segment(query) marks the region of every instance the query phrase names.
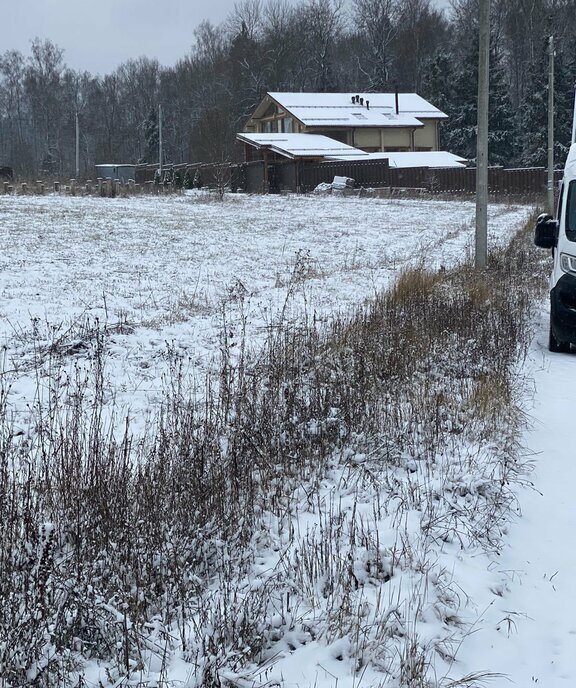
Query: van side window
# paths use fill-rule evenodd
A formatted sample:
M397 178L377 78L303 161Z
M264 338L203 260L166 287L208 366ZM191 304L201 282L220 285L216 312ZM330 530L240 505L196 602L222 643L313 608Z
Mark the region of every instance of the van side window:
M566 221L565 225L567 238L572 241L576 241L576 181L572 181L569 186L568 191L568 195L566 211Z

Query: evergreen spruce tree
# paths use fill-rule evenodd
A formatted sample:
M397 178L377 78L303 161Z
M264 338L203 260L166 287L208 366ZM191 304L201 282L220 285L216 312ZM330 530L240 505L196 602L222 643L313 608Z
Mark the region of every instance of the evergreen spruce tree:
M458 52L454 51L439 53L429 66L425 82L426 96L450 118L441 128L441 148L471 160L476 159L477 124L478 46L476 36ZM492 50L490 65L489 152L489 164L508 165L515 161L514 138L514 119L502 63L498 55Z
M576 59L573 52L558 50L556 54L555 65L555 121L554 130L555 134L554 153L556 166L563 166L567 156L571 141L574 109L574 85L576 74ZM571 59L567 59L567 55L572 55Z
M548 69L549 59L547 42L543 41L542 46L528 68L528 84L525 96L520 109L519 118L521 154L521 165L529 167L541 167L547 165L548 127ZM554 108L555 115L554 128L554 157L557 166L561 166L567 155L571 137L573 104L574 98L572 69L568 66L564 54L561 50L557 50L555 58Z
M529 167L545 166L547 161L547 101L548 97L547 78L547 46L544 42L537 54L527 68L528 80L525 95L520 107L519 116L520 134L519 139L521 146L521 165Z
M471 160L476 158L477 123L478 53L475 40L471 42L461 55L452 53L452 103L448 111L449 119L444 126L443 144L449 152L454 153Z
M194 176L189 168L187 168L185 173L184 175L183 184L183 188L189 190L193 188L194 188L193 183Z
M512 107L508 85L502 60L497 52L492 51L490 58L489 121L489 163L494 165L509 166L517 163L517 152L515 144L515 119Z
M424 71L422 90L422 95L429 100L437 107L448 115L453 110L455 103L454 76L456 60L454 54L447 50L442 49L438 51L432 59L428 62Z

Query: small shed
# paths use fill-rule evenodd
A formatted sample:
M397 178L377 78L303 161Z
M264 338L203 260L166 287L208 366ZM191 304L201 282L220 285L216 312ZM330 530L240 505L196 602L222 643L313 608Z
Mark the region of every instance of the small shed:
M97 178L119 180L124 183L135 179L136 165L134 164L100 164L95 166Z

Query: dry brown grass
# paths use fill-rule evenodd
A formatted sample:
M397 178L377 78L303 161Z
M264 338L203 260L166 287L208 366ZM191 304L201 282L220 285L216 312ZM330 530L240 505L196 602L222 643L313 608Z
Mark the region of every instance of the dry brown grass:
M514 503L509 485L518 477L517 436L522 419L516 370L528 346L537 261L522 235L480 275L467 267L436 273L417 268L401 274L396 286L353 314L336 318L329 326L276 327L259 357L231 356L225 335L221 343L222 360L218 380L208 380L202 402L189 400L179 365L173 366L162 413L140 441L131 436L129 419L123 435L114 432L104 413L105 332L86 331L93 378L89 385L80 374L62 389L60 381L46 377L48 404L36 408L36 432L31 437L15 436L6 404L6 389L0 388L0 574L0 674L5 685L76 686L82 661L105 656L113 682L131 676L137 666L144 666L144 648L165 648L162 662L178 647L205 687L220 685L221 670L238 671L258 663L278 631L262 624L270 605L294 607L294 589L314 596L323 580L324 604L329 604L328 625L334 635L361 623L353 602L354 580L342 551L363 552L368 561L389 561L385 568L373 565L369 575L388 581L398 566L427 567L407 545L385 550L366 522L356 521L346 533L329 509L320 536L300 538L294 531L295 493L304 487L313 509L318 486L338 455L345 463L352 450L375 448L372 468L383 486L392 481L400 456L414 457L432 467L439 456L477 440L501 441L502 453L495 456L470 517L438 512L421 485L408 481L393 488L404 509L422 509L425 531L445 541L451 538L497 547L500 526L496 518ZM247 589L239 582L252 566L259 539L266 540L268 522L277 522L283 538L298 545L298 558L286 560L261 588ZM407 638L402 663L405 685L423 685L428 658ZM380 620L375 638L362 640L365 652L379 652L395 635L393 618ZM56 351L38 351L38 363L46 372ZM375 480L371 471L358 469L356 480ZM463 469L483 457L461 456ZM374 518L385 508L377 499Z

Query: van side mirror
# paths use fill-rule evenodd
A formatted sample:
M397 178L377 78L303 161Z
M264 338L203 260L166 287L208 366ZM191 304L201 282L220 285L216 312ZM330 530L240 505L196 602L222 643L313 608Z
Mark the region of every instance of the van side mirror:
M537 220L535 229L534 242L536 246L543 248L556 248L558 237L558 222L552 218L549 214L541 214Z

